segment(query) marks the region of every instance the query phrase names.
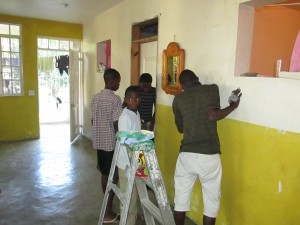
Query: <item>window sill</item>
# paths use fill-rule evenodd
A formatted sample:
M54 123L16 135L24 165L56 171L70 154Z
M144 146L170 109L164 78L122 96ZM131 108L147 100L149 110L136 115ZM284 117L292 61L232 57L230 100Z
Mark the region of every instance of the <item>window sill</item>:
M277 77L272 76L268 76L255 73L246 73L239 75L242 77L257 77L272 78L276 78L291 79L300 80L300 72L288 72L282 71L281 73L280 71Z
M293 79L300 80L300 72L287 72L281 71L283 72L279 72L278 77L281 78Z

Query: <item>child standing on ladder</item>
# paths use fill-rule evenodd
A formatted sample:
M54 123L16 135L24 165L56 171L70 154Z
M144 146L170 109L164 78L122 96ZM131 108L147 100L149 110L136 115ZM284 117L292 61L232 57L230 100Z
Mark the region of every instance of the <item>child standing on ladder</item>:
M118 121L118 125L119 131L141 131L141 126L140 115L137 110L141 99L139 90L138 86L129 86L126 90L124 99L125 107ZM121 192L125 193L129 174L130 164L126 147L123 144L120 149L117 165L119 173L119 183ZM130 204L128 212L127 220L126 224L134 225L136 223L137 213L137 208L138 196L137 191L135 185L133 187ZM122 205L121 208L122 211Z

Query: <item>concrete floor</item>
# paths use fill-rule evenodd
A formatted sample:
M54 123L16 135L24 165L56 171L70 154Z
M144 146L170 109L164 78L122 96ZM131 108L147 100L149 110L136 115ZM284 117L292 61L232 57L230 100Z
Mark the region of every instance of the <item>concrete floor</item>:
M74 144L70 144L69 139L68 126L61 128L54 126L45 126L41 131L41 138L36 140L0 143L0 187L1 191L0 196L0 225L97 225L103 195L100 186L100 175L96 168L96 154L92 147L91 141L85 137L79 137ZM120 206L118 201L115 197L114 207L117 212ZM186 224L193 225L194 223L187 219ZM138 222L138 225L145 224L142 222Z

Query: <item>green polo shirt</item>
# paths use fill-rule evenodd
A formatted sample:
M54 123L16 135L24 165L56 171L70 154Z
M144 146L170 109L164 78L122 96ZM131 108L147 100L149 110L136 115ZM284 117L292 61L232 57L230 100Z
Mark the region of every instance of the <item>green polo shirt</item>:
M220 154L220 145L218 136L217 131L217 125L216 121L208 121L208 117L207 108L209 107L220 108L220 102L219 91L218 86L214 84L210 85L202 85L198 82L196 85L186 89L174 98L172 107L175 118L175 121L177 128L183 128L183 138L181 142L180 152L191 152L205 154Z

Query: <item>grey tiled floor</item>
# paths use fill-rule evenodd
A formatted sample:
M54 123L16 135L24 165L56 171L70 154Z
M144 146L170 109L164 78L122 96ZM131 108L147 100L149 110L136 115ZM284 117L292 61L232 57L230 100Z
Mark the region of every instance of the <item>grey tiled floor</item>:
M98 221L100 208L103 196L100 186L100 175L96 168L96 154L92 147L91 141L83 136L77 139L75 143L70 144L69 139L69 126L61 123L60 126L41 127L41 138L36 140L0 143L0 224L3 225L27 225L31 224L40 225L97 225ZM114 207L117 212L119 204L115 197ZM186 225L193 225L194 223L187 219ZM145 224L141 221L137 221L137 225Z

